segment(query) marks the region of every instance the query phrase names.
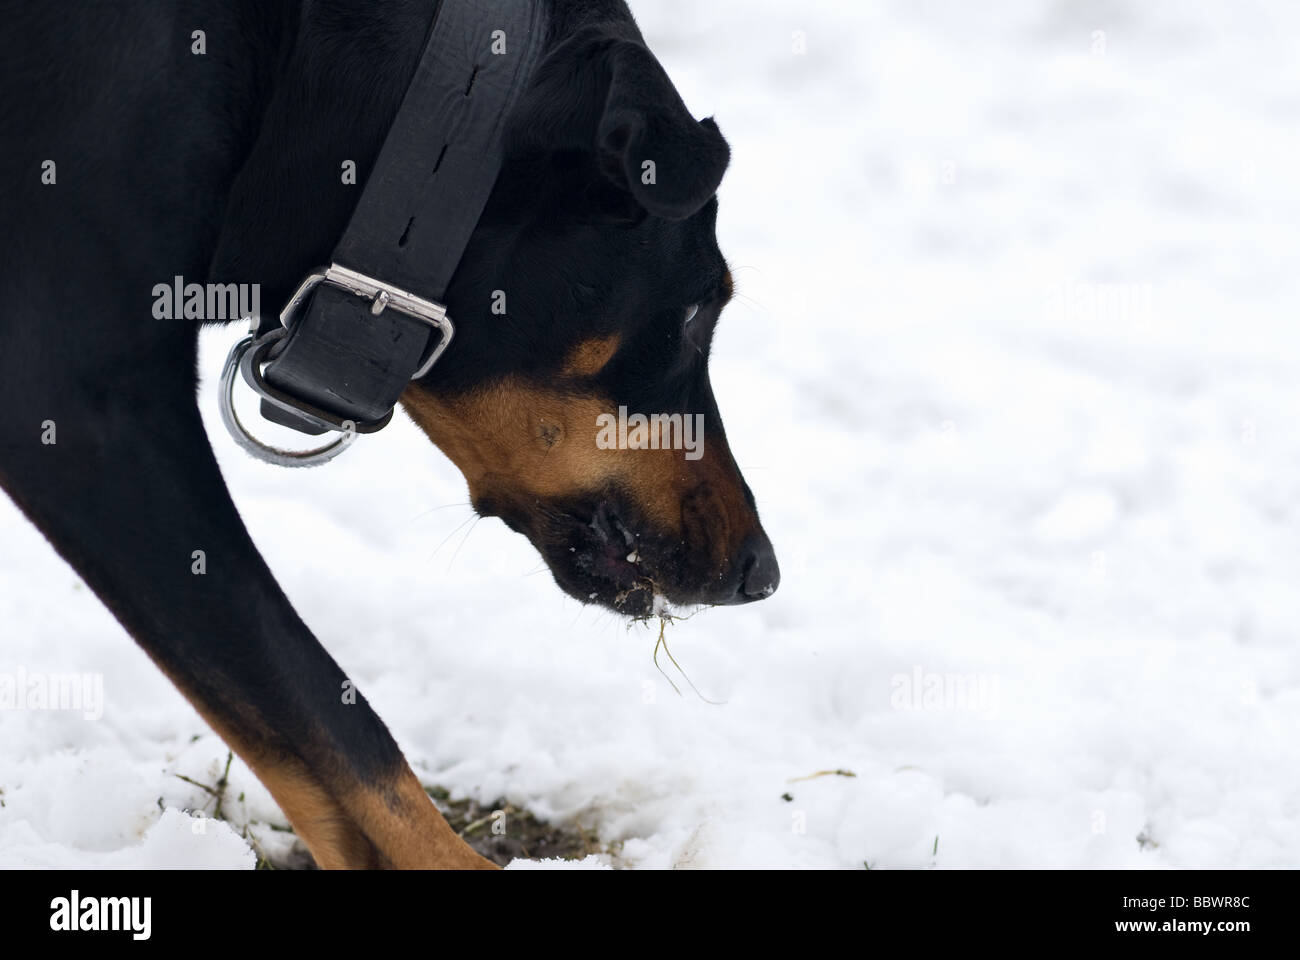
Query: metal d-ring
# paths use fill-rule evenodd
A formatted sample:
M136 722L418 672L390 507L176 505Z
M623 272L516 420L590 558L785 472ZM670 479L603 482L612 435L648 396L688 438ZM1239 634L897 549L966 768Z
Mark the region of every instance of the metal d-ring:
M219 402L223 423L238 445L256 458L275 465L289 467L307 467L325 464L343 452L359 433L371 433L383 428L392 418L392 410L378 420L358 422L337 419L331 413L313 408L310 404L277 391L264 381L259 367L277 341L289 335L296 315L316 286L323 283L345 290L370 302L370 313L376 316L389 307L438 331L439 338L427 352L410 380L422 379L446 350L454 334L454 326L446 311L446 307L336 263L311 273L301 283L280 314L280 326L264 334L258 335L259 322L253 317L250 333L231 348L222 371ZM259 442L240 421L234 409L233 397L236 374L240 373L263 399L312 425L340 434L333 442L311 451L287 451Z
M223 423L237 444L255 458L274 465L286 467L313 467L329 462L345 450L355 438L355 431L341 431L336 439L322 447L303 451L289 451L270 446L256 439L240 421L234 407L234 385L245 353L259 342L256 336L249 334L235 344L227 356L221 375L219 398L219 406Z

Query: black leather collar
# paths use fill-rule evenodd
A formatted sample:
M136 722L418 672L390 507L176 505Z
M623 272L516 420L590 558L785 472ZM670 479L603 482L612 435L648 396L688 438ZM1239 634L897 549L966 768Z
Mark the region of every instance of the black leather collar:
M401 392L413 377L424 374L450 342L454 328L442 305L448 287L493 188L500 168L504 125L539 62L545 39L544 3L533 0L442 0L414 75L347 228L333 253L333 265L312 276L277 319L262 322L236 361L250 385L262 396L262 416L308 434L374 432L388 423ZM279 463L242 428L233 414L225 419L239 442L256 455Z

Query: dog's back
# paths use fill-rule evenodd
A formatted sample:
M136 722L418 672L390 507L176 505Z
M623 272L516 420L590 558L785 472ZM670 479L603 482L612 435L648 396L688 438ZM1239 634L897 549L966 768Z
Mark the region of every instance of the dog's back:
M42 366L31 350L47 344L46 338L31 339L18 351L13 338L25 324L65 324L64 353L50 362L73 362L122 332L110 322L113 301L140 303L140 291L172 273L203 277L219 231L224 198L256 133L259 89L267 83L277 32L289 4L198 2L162 4L148 0L119 3L85 2L6 5L0 51L7 73L0 109L0 204L5 228L0 292L8 306L0 315L0 330L9 374Z

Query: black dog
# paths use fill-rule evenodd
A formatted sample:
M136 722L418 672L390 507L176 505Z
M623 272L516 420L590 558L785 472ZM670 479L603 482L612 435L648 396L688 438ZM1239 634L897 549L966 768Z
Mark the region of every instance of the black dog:
M437 0L143 0L2 5L0 55L7 79L0 93L0 483L211 725L265 782L321 866L487 866L444 823L379 719L363 701L343 704L344 674L292 609L244 528L210 450L196 403L196 321L154 319L152 290L176 276L210 282L260 284L262 303L277 309L307 272L327 260L360 194L339 172L352 160L364 185L417 61ZM722 604L762 598L777 588L777 562L724 436L706 368L712 329L732 289L715 237L716 192L730 152L713 121L695 122L643 40L622 0L537 0L550 6L543 62L509 126L506 163L445 299L458 335L432 374L405 390L405 410L465 474L475 508L530 538L568 593L636 617L650 614L658 601ZM681 450L608 449L595 441L599 419L621 409L704 416L703 456L688 459ZM656 190L636 175L647 151L659 159ZM510 297L505 316L491 308L500 290ZM206 573L195 574L194 551L205 552Z

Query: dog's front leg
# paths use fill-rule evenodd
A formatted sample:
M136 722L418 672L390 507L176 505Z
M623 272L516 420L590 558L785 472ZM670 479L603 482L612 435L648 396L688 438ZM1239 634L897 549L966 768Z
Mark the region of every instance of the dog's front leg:
M12 400L21 409L0 426L0 482L210 724L263 780L321 867L490 867L451 830L426 794L382 722L359 694L349 696L344 674L295 613L248 536L217 468L189 384L166 390L171 378L159 378L155 395L135 397L125 384L49 383Z

